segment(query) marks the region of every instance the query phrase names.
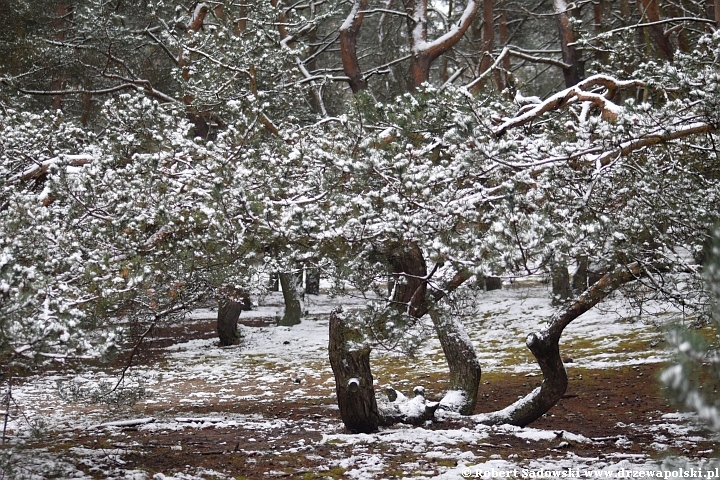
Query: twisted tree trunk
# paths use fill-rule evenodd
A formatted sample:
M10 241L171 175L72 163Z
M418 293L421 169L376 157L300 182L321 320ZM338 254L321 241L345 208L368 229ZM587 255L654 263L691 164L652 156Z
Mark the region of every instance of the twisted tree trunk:
M543 380L540 386L527 395L503 410L475 416L475 421L484 424L499 424L506 423L519 426L526 426L539 418L553 407L562 397L567 389L568 379L559 351L559 341L566 326L586 312L622 285L638 278L643 272L640 264L634 263L627 266L620 267L604 276L573 301L561 312L553 316L544 330L527 336L526 344L537 360L543 374Z

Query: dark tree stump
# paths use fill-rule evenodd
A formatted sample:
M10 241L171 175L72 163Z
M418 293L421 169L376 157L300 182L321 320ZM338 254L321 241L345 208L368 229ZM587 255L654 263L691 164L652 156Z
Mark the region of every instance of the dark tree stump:
M349 342L360 339L359 333L348 327L339 316L339 312L335 311L330 316L329 351L330 362L335 377L337 398L341 418L347 430L353 433L371 433L376 431L383 422L379 413L374 390L369 358L371 350L368 346L357 350L350 350Z
M502 279L499 277L489 276L491 277L487 277L484 279L485 287L486 291L490 291L502 289Z
M236 301L229 298L223 298L219 303L217 322L217 331L220 342L220 346L230 346L239 344L240 338L237 327L239 317L242 311L248 309L246 307L249 303L249 299L242 299L245 301Z

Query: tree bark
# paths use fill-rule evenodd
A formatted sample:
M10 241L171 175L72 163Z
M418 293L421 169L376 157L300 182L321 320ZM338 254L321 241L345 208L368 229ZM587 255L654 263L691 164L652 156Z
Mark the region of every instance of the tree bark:
M305 292L306 294L315 295L319 295L320 291L320 269L313 267L308 267L305 271L306 275Z
M478 10L478 4L476 0L469 0L460 20L459 25L432 42L428 42L427 25L427 0L404 0L407 17L407 24L412 55L411 59L409 84L410 90L415 90L423 83L429 80L431 65L433 61L456 45L470 26Z
M56 39L60 42L64 42L67 37L67 29L72 19L72 6L69 0L58 0L55 6L55 17L53 21L53 28L55 29ZM51 88L55 91L61 91L65 82L65 78L63 73L59 71L54 74ZM62 103L64 95L58 94L52 96L52 104L53 110L62 110Z
M606 0L597 0L593 5L594 29L597 36L608 30L608 23L606 20L611 14L609 11L609 2ZM595 56L596 60L603 63L607 62L608 53L601 47L600 42L596 41L597 48L595 52Z
M553 0L553 7L556 15L561 47L563 62L570 66L569 68L563 68L563 74L566 88L568 88L579 83L582 77L582 68L579 54L574 46L575 40L574 34L570 20L570 13L566 0Z
M279 274L276 272L272 272L270 275L269 281L268 283L268 287L270 291L276 292L280 291Z
M343 65L344 74L348 77L349 86L354 94L367 88L367 82L362 76L357 57L357 40L364 17L364 12L367 8L368 0L355 0L350 13L341 27L339 32L341 60Z
M422 252L416 242L409 245L400 245L391 250L388 255L388 260L392 268L392 274L394 286L394 294L392 298L393 307L413 317L418 318L424 304L427 287L427 267Z
M503 2L500 12L499 27L500 43L503 48L509 45L509 34L507 18L507 11L505 2ZM503 70L496 80L498 83L498 88L501 92L508 88L508 77L511 71L511 60L509 55L505 55L502 62L503 66Z
M243 303L227 298L223 298L219 303L217 322L217 331L221 347L230 346L239 344L241 336L238 333L237 327L240 314L245 309Z
M572 291L570 285L570 279L567 265L563 262L561 263L557 262L551 266L552 294L552 305L560 305L566 302L570 298L572 297Z
M478 68L478 75L481 75L490 69L493 62L492 53L494 49L494 0L484 0L483 6L482 40L481 45L480 60ZM472 91L475 93L479 92L485 84L484 80L473 84Z
M572 279L572 289L575 294L578 295L585 291L588 286L588 272L589 264L588 257L584 255L577 256L577 267Z
M282 290L284 300L285 308L283 316L278 321L278 325L283 326L292 326L300 323L303 316L299 281L296 273L289 272L279 274L279 279Z
M335 376L337 400L341 418L348 431L352 433L371 433L376 431L383 422L378 410L369 359L371 351L369 347L361 347L352 351L350 342L359 342L362 336L346 324L345 320L341 319L338 311L334 311L330 316L329 333L329 356L332 369Z
M639 0L638 7L642 16L646 18L648 22L653 24L645 28L646 29L662 56L672 63L674 58L674 49L669 37L665 34L664 29L662 24L655 23L661 20L659 5L659 0Z
M484 278L484 285L486 291L490 291L502 289L502 279L499 277L490 276Z
M463 415L468 415L472 414L477 403L478 387L481 376L481 367L474 348L462 325L458 319L453 319L440 313L434 309L430 309L430 316L448 364L450 374L449 381L450 396L457 392L461 392L463 398L459 404L452 398L439 402L442 408L453 410Z

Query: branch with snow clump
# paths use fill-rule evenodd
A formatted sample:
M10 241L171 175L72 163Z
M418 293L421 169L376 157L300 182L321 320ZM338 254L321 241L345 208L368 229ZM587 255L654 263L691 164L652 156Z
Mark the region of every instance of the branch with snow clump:
M645 87L645 82L638 80L619 80L606 75L594 75L573 86L554 94L541 103L521 108L516 116L505 120L494 132L497 137L501 137L510 129L522 126L535 120L548 112L562 108L568 105L580 102L587 102L592 106L601 109L603 119L614 121L623 110L622 107L612 102L611 99L616 91L622 89ZM599 93L592 89L603 88L605 92Z

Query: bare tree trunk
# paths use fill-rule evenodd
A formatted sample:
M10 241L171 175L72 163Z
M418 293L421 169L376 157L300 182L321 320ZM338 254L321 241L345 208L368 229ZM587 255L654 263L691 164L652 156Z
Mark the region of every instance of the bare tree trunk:
M494 0L485 0L483 4L482 41L481 45L480 60L478 71L478 75L482 75L489 70L493 62L492 54L494 47ZM485 83L484 80L473 84L472 91L476 93L481 90Z
M509 33L507 19L507 11L505 7L505 2L503 1L502 7L500 12L499 29L500 41L503 48L509 45ZM501 80L498 83L498 88L502 91L508 88L508 76L511 70L511 60L509 55L506 55L502 60L503 70L502 75L500 75Z
M339 312L335 311L330 315L329 336L329 356L332 369L335 376L337 400L341 418L347 429L352 433L371 433L376 431L383 421L379 412L374 391L369 359L371 351L369 347L364 347L357 350L350 350L351 342L360 340L361 335L349 327L339 316Z
M364 12L367 8L368 0L355 0L350 13L340 28L339 32L341 60L343 65L343 69L353 93L356 93L367 88L367 82L362 76L357 57L357 40L364 17Z
M429 313L442 348L450 371L449 386L449 393L440 403L441 408L456 411L463 415L471 415L477 403L478 387L481 376L481 367L474 348L460 321L441 314L432 308ZM455 398L459 392L461 398Z
M659 4L659 0L638 0L638 7L642 16L646 18L648 22L653 24L645 28L663 57L672 62L674 57L674 49L670 40L664 31L663 25L658 23L661 19Z
M279 279L282 290L284 300L285 308L283 316L278 321L278 325L285 326L292 326L300 323L303 316L301 299L300 284L298 280L298 274L289 272L279 274Z
M569 88L580 82L582 75L582 68L579 54L574 46L575 40L574 34L570 20L570 12L566 0L553 0L553 7L556 15L563 62L570 66L562 69L565 82L565 86Z
M597 36L608 30L608 22L605 21L609 14L609 2L606 0L597 0L593 5L594 29ZM602 48L598 48L595 53L595 59L605 64L608 54Z

